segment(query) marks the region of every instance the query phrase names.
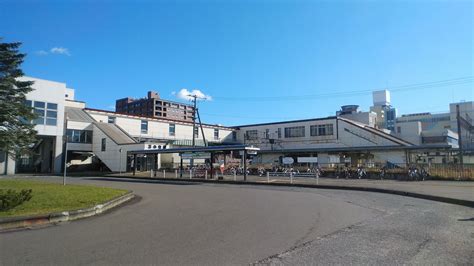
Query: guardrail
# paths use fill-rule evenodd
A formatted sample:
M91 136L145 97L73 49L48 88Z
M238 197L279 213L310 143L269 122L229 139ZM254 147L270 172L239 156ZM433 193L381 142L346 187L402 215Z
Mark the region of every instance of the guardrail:
M266 172L267 180L267 182L270 182L270 176L275 177L287 177L290 179L290 183L293 183L293 179L296 178L302 177L307 178L316 178L316 184L319 184L319 175L315 173L311 173L305 172L301 173L297 172Z

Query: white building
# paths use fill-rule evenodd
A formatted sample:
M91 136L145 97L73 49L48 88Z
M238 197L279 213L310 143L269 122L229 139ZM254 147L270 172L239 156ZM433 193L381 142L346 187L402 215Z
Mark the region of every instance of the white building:
M66 149L68 169L73 171L105 169L118 172L130 170L131 158L127 153L131 151L185 147L192 147L194 133L196 146L220 144L249 144L261 149L251 163L270 165L281 165L284 157L292 157L296 163L316 162L322 165L333 165L343 163L370 165L385 164L404 165L410 163L410 156L431 163L433 154L440 157L439 162L448 162L450 149L457 148L457 132L456 105L460 105L461 117L467 121L468 128L462 132L465 143L473 146L472 124L473 110L473 102L451 104L450 113L442 114L425 113L421 114L405 115L397 119L395 124L384 116L392 109L388 90L374 93L374 105L383 109L361 113L356 105L343 106L336 116L330 117L226 127L217 125L204 124L193 131L193 123L165 118L153 118L135 115L121 114L109 111L86 108L85 103L74 100L75 92L63 83L33 78L25 77L21 80L33 80L35 90L28 94L26 104L33 107L39 117L34 121L39 140L32 148L32 155L21 155L19 160L0 158L0 173L28 172L59 173L63 170ZM151 160L145 156L138 158L133 167L140 169L145 164L144 169L157 168L175 168L181 163L179 154L167 153ZM385 128L380 129L378 119L383 119ZM392 130L387 129L387 125L393 126ZM156 164L149 167L150 163Z
M20 79L34 81L34 90L26 95L27 105L32 106L38 117L35 121L39 141L32 148L32 155L21 155L18 161L14 158L0 160L0 174L13 174L17 172L52 173L59 173L63 171L65 157L63 152L67 150L67 160L68 168L80 170L96 166L114 171L125 171L128 164L127 152L132 150L159 149L192 145L193 126L191 122L178 121L120 114L108 111L85 108L85 103L74 100L75 92L63 83L28 77L24 77ZM236 141L235 129L216 125L203 124L202 130L197 126L195 131L196 146L204 146L204 138L207 143L230 143ZM177 155L164 155L158 162L158 166L165 164L177 165ZM65 143L67 135L67 148Z
M10 174L19 171L52 172L58 173L61 172L62 166L64 125L64 111L67 101L74 100L74 90L67 87L65 83L45 80L28 77L23 77L19 80L29 80L34 81L34 90L26 95L26 104L34 108L34 111L38 117L33 123L36 124L35 129L38 133L38 141L32 149L34 153L34 156L23 155L17 160L11 159L10 163L0 162L0 172Z
M387 163L400 164L406 164L406 149L413 147L414 145L369 125L354 121L341 116L270 123L243 125L238 127L237 137L240 142L253 145L261 149L253 163L268 165L276 165L281 164L284 157L292 157L296 163L299 159L307 162L308 157L317 157L316 161L321 165L336 164L348 162L360 164Z
M391 106L391 96L390 91L386 90L382 90L378 91L373 91L373 106L370 107L370 111L376 113L376 126L381 129L386 129L392 131L394 131L397 114L397 109Z

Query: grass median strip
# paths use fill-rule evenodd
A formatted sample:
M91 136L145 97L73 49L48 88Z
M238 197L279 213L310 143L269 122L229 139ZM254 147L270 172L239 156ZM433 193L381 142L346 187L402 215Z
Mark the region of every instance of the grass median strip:
M127 190L100 187L79 185L68 185L64 186L60 184L38 181L7 179L2 179L0 182L0 189L10 189L18 191L25 189L32 189L32 199L14 208L7 211L0 211L0 217L8 217L34 215L38 215L64 211L69 211L92 207L127 193Z

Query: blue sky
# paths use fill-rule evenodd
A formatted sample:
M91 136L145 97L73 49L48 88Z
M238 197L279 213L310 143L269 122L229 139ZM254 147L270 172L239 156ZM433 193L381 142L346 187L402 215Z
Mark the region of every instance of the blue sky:
M163 98L177 100L173 93L185 88L189 90L198 89L211 96L213 100L199 103L204 122L232 125L327 116L332 115L344 104L358 104L366 111L371 104L371 90L393 88L392 103L402 113L446 111L450 102L473 99L473 66L474 8L473 1L180 1L176 2L140 1L114 3L110 1L0 1L0 34L7 42L16 41L24 42L21 50L29 54L23 67L26 75L63 82L76 90L76 99L86 101L90 108L111 109L117 98L145 96L148 90L158 90ZM463 79L445 83L432 83L424 86L400 87L406 85L457 79Z

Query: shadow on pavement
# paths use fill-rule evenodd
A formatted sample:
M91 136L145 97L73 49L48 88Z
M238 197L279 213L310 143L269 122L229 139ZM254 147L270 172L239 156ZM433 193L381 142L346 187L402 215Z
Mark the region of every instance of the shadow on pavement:
M99 177L95 178L87 178L88 180L105 181L119 182L134 183L147 183L158 184L179 185L198 185L202 183L196 182L185 182L175 181L169 180L171 181L154 180L150 179L150 180L137 179L129 178L120 178L106 177L102 178Z

